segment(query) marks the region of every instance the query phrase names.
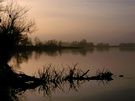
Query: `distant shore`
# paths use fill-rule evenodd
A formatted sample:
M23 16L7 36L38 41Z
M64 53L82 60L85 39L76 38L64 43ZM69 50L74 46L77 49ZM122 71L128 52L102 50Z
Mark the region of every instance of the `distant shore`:
M102 46L98 47L100 46L87 47L83 47L69 46L18 46L14 47L14 50L18 51L16 50L20 51L21 50L36 51L40 50L39 51L41 50L44 51L44 50L53 51L57 50L72 49L74 50L81 49L85 50L90 49L98 49L103 50L113 48L119 48L121 50L135 50L135 47L123 46L111 46L103 47L105 46L101 47Z

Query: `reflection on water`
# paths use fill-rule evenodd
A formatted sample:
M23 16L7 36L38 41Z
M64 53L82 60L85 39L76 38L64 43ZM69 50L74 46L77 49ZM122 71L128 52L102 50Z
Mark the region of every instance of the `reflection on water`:
M107 76L110 75L110 72L104 72L100 73L100 71L96 76L88 77L87 75L88 71L86 72L82 72L84 71L74 68L69 68L69 70L66 70L64 67L62 71L58 71L54 69L50 68L53 66L49 65L48 67L44 67L43 69L38 71L38 77L33 77L23 74L7 73L9 74L8 76L10 77L6 77L0 77L0 82L1 80L0 87L1 87L0 92L0 100L11 101L26 101L21 99L23 95L23 98L27 91L30 92L37 92L40 94L42 93L43 95L51 98L52 96L52 92L54 93L57 91L65 93L69 92L71 90L78 91L78 90L84 82L92 80L101 80L103 84L105 82L107 83L112 80L111 76ZM6 79L4 78L8 79L6 80L3 80L3 78ZM0 71L2 67L2 65L2 63L1 66ZM3 65L4 66L6 67L6 65ZM1 71L0 73L2 73Z
M10 62L8 64L13 67L18 67L14 69L16 69L21 71L29 75L33 75L33 73L37 72L37 70L41 68L48 63L51 63L58 67L62 64L63 64L65 68L65 64L69 64L71 66L72 63L79 63L77 68L80 68L84 70L90 70L90 75L93 75L97 69L104 69L102 68L108 69L115 74L113 78L115 79L109 83L105 81L104 82L100 81L84 81L76 81L73 83L68 83L66 82L61 84L61 83L57 85L53 84L47 84L37 87L33 89L29 89L20 91L17 93L13 93L16 92L16 91L7 85L1 85L0 96L2 99L5 95L7 99L10 98L15 99L17 100L6 100L9 101L22 101L35 101L39 100L42 101L46 100L50 100L45 97L43 97L43 95L52 97L51 98L51 100L55 101L83 101L81 100L90 101L102 101L107 100L112 101L116 101L120 100L125 101L134 101L134 89L135 91L134 84L134 80L135 74L134 76L135 64L134 62L135 58L135 49L123 48L94 48L90 49L74 49L70 50L66 49L62 50L36 51L20 51L13 54ZM120 78L119 75L124 75L124 77Z
M69 54L76 55L87 56L87 54L92 53L95 51L102 52L107 52L111 49L107 47L103 48L102 48L98 47L100 48L96 48L82 49L64 49L60 50L62 49L58 50L60 49L56 50L58 49L54 50L46 50L30 51L20 51L16 53L12 54L12 58L10 62L13 61L16 66L17 67L21 67L18 65L24 62L28 62L28 59L32 58L33 53L34 54L34 58L38 60L43 54L47 56L55 57L60 56L63 54ZM128 51L126 52L135 52L135 48L115 48L117 49L122 52Z

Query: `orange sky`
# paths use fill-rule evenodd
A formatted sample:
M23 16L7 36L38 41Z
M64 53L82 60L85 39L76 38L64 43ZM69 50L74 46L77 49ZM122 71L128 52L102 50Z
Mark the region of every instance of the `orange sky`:
M29 12L29 17L33 19L34 18L36 22L38 30L30 36L33 37L37 36L41 39L44 40L57 39L55 40L70 41L76 40L87 39L88 41L97 42L107 42L115 44L117 43L124 42L134 42L135 36L135 5L135 0L18 0L18 4L32 7L30 11Z

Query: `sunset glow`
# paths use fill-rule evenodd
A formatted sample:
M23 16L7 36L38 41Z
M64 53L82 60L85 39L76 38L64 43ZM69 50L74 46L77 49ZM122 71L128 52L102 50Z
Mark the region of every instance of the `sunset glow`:
M106 42L114 44L117 44L123 42L134 42L135 36L135 27L134 29L135 23L135 5L135 1L133 0L57 0L53 1L49 0L18 0L18 3L21 5L32 7L31 8L29 12L29 17L33 19L34 18L36 22L37 26L37 31L30 36L34 37L37 36L42 40L48 40L53 39L65 41L71 41L76 40L87 39L88 41L97 42Z

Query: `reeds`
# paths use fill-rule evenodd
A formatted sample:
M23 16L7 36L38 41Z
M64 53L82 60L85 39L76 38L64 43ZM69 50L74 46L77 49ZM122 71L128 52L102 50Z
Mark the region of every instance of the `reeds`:
M77 64L76 64L72 67L68 66L68 68L62 68L61 70L57 70L54 68L53 68L51 64L50 65L44 66L42 70L41 69L38 71L38 75L37 77L42 80L46 83L50 82L55 83L59 83L65 81L73 82L75 80L108 80L106 81L112 80L112 76L113 74L108 70L97 70L97 72L95 76L91 76L91 77L87 75L89 71L88 69L86 72L85 72L80 69L78 69L76 68Z
M6 83L5 84L8 83L9 86L12 87L14 94L21 93L19 92L24 92L27 90L33 90L37 88L38 88L38 91L44 93L42 94L50 96L53 90L53 92L54 92L58 90L65 91L65 88L70 90L71 89L77 91L77 90L80 86L80 85L86 81L92 80L107 81L107 82L111 80L112 80L112 75L113 75L110 71L106 70L107 71L103 70L102 71L98 70L95 76L88 76L88 74L89 70L85 71L81 71L83 70L77 68L77 64L73 65L73 67L67 65L67 68L63 67L64 66L57 68L51 64L44 66L42 69L38 70L37 74L34 75L36 76L29 76L23 73L14 73L13 71L11 72L7 72L7 74L10 74L10 77L7 76L6 78L6 82L5 81L5 75L4 78L1 76L0 80L4 80L2 81ZM4 68L5 64L3 67L2 65L0 66ZM5 69L0 68L3 70ZM2 78L4 79L1 79Z
M77 64L73 65L73 67L67 65L67 68L61 67L60 69L60 67L56 69L52 64L51 64L44 66L42 69L38 70L37 75L35 77L40 79L42 82L42 83L39 87L38 91L44 93L44 95L46 95L50 96L53 90L53 92L54 92L58 90L65 91L65 88L64 88L66 85L66 89L71 89L77 91L77 90L80 86L80 85L86 81L92 80L96 80L108 83L111 80L113 80L112 77L113 74L110 71L106 70L106 71L104 70L100 71L102 70L97 70L97 72L95 76L88 76L88 74L89 70L85 71L85 72L80 69L77 68Z
M40 77L38 78L42 80L46 82L45 83L51 82L56 83L64 81L63 80L65 69L64 68L60 71L59 71L54 68L53 68L51 64L50 64L46 66L45 66L41 69L38 70L38 73L36 77Z

